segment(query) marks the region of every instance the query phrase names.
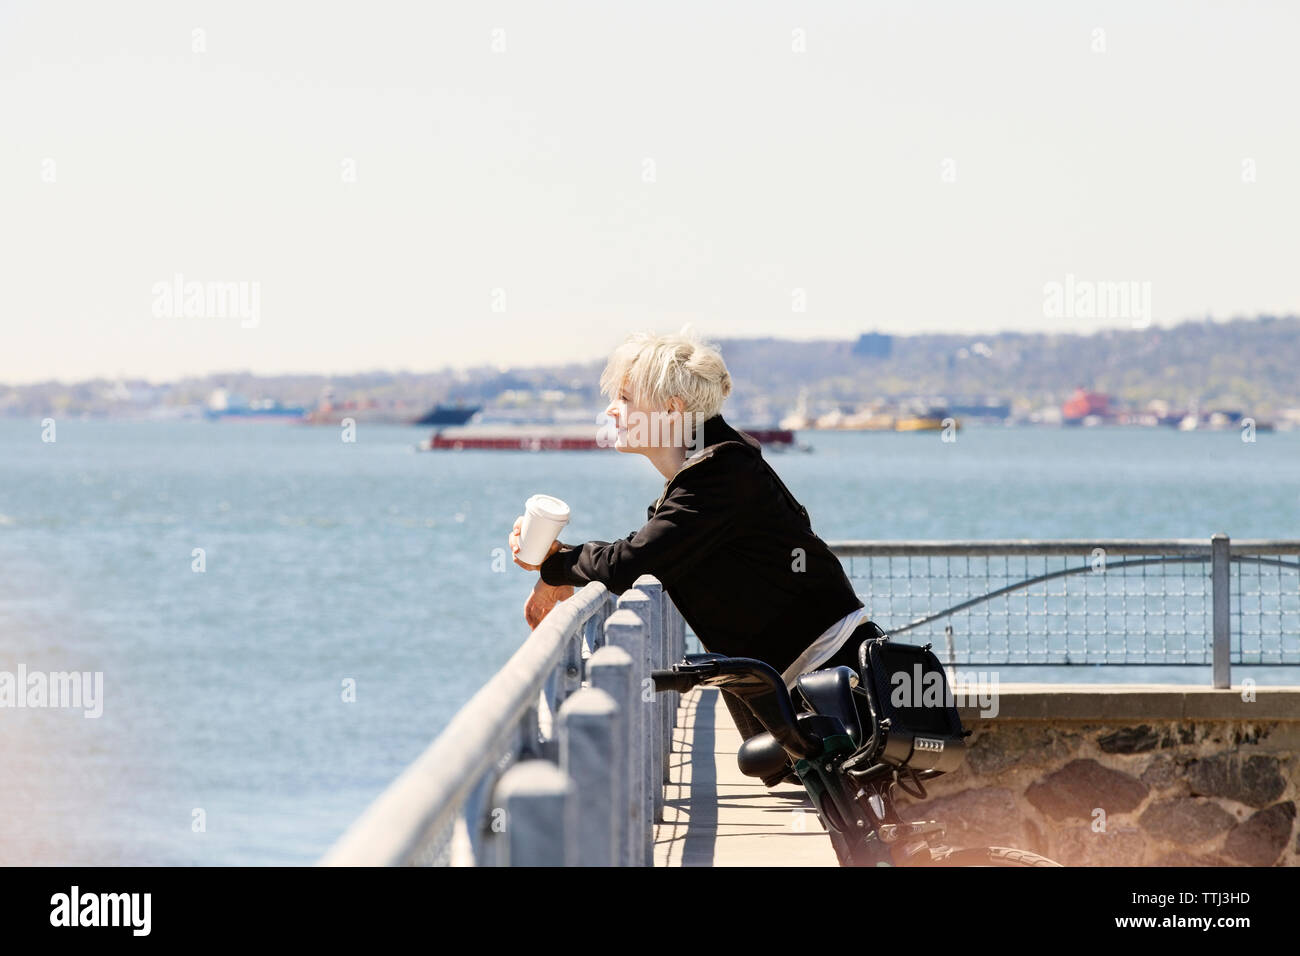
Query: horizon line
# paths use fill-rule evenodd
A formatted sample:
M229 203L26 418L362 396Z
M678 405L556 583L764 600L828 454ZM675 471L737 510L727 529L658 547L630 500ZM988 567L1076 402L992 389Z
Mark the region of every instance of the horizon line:
M40 386L70 386L102 382L141 382L154 387L223 376L244 376L256 378L347 378L371 375L399 375L424 376L491 369L497 372L553 369L568 364L580 365L602 361L605 355L544 364L527 365L492 363L449 365L419 370L391 366L347 371L287 370L256 372L249 369L218 369L197 373L187 373L156 379L146 375L124 374L105 374L79 379L46 378L23 381L0 381L0 387L13 389ZM1007 328L977 332L932 330L910 333L894 333L876 329L860 332L850 338L779 336L775 335L723 336L703 334L704 339L721 345L729 342L790 341L806 344L825 343L853 343L863 335L876 334L905 339L944 337L963 337L977 339L984 336L1025 335L1051 335L1079 338L1089 338L1117 332L1140 333L1152 330L1169 331L1186 325L1201 324L1229 325L1267 321L1296 321L1300 315L1289 313L1279 315L1261 313L1253 315L1237 315L1224 319L1216 319L1211 315L1195 318L1186 318L1162 324L1154 321L1142 328L1127 326L1105 326L1082 332L1061 332Z

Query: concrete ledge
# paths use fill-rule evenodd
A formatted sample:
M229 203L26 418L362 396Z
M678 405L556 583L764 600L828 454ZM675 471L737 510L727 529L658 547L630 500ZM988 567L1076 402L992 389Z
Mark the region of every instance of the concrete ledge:
M978 707L960 707L965 726L972 731L961 767L927 782L925 799L895 794L903 819L935 819L944 823L945 841L955 846L1003 845L1024 847L1071 866L1300 866L1300 687L1255 687L1253 701L1243 701L1241 688L1220 690L1184 685L1055 685L1008 683L998 685L998 717L980 719ZM740 737L713 689L684 694L662 824L656 828L655 865L836 865L834 853L803 788L782 786L771 790L739 774L735 759Z
M1189 685L1001 683L977 689L997 691L995 717L981 717L981 707L976 703L975 688L971 688L967 696L958 695L958 709L963 722L968 728L991 720L1110 721L1175 720L1197 719L1205 720L1300 721L1300 687L1259 686L1251 689L1254 700L1243 700L1243 688L1216 689ZM965 689L959 684L955 692Z

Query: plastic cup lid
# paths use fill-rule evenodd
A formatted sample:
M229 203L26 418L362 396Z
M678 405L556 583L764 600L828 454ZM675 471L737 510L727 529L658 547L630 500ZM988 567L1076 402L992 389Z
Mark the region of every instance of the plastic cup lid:
M549 495L537 494L527 500L526 509L536 515L558 521L568 520L570 514L569 506L562 500Z

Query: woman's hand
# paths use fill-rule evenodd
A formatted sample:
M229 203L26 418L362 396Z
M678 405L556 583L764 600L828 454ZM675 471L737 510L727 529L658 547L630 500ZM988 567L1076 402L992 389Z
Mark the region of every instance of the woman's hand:
M556 604L572 596L575 588L571 585L552 586L547 584L539 578L525 605L525 617L531 629L535 629Z
M539 570L541 564L535 565L527 564L517 557L520 545L520 534L523 516L519 516L516 520L509 538L509 544L512 552L514 563L526 570L533 571ZM546 558L550 556L560 549L560 543L557 538L551 545Z

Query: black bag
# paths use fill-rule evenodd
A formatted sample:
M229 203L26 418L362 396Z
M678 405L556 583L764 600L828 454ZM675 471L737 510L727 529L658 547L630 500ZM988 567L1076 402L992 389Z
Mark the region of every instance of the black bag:
M864 722L864 743L845 764L854 766L859 773L873 767L949 772L958 768L965 756L965 735L941 662L926 646L900 644L883 637L863 641L859 648L859 672L862 680L855 692L864 706L858 707Z

